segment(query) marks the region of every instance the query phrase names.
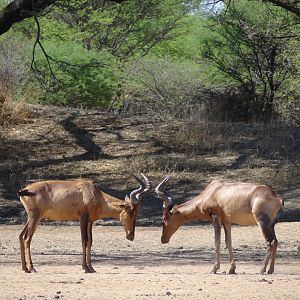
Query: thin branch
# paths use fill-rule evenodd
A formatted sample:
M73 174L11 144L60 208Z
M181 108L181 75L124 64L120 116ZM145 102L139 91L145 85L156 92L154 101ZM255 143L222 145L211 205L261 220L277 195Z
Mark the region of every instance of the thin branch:
M37 26L37 34L33 49L33 53L32 57L31 68L33 71L37 70L35 67L35 56L36 46L38 45L42 51L47 61L48 66L52 77L57 80L57 79L52 69L51 64L50 62L51 58L47 53L44 48L40 41L40 35L41 31L39 22L37 16L34 16L34 19Z

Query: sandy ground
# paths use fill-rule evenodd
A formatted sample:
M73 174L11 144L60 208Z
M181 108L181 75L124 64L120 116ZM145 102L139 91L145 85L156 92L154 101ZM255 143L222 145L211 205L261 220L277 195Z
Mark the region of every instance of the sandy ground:
M137 227L135 242L126 241L122 226L94 226L93 266L98 273L86 274L81 270L81 246L78 226L54 226L40 225L33 238L32 247L32 257L37 273L27 274L22 271L20 265L18 236L23 226L7 225L0 226L0 299L201 299L300 299L300 258L299 254L300 230L300 222L297 223L280 223L276 225L276 232L280 243L275 268L275 275L259 275L258 272L265 253L265 244L259 227L234 227L232 233L235 256L237 263L237 275L228 275L229 266L227 251L223 243L221 269L219 274L210 274L214 253L213 227L206 225L181 227L168 244L164 245L160 244L161 227Z

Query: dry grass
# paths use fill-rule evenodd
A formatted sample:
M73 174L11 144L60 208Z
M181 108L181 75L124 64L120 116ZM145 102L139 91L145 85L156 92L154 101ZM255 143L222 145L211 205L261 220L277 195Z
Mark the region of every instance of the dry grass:
M235 142L239 141L242 137L237 135L235 127L230 123L222 123L192 122L185 121L179 122L177 121L164 124L160 124L155 129L154 135L153 137L158 145L166 149L187 153L199 154L209 151L217 152L230 150L234 146Z
M152 141L158 151L154 153L146 153L139 155L133 155L121 162L117 171L125 174L129 171L134 172L143 171L157 178L161 178L167 174L172 174L174 186L179 184L186 189L198 189L199 183L206 183L214 179L223 179L259 182L271 185L278 189L296 186L299 181L299 153L297 149L299 142L297 137L298 129L272 125L268 126L227 123L194 123L177 121L170 123L155 123L152 130L147 131L147 140Z
M27 96L21 97L19 101L17 102L12 100L12 96L10 91L8 90L10 89L0 88L0 127L10 127L10 126L26 122L30 116L30 112L27 105Z

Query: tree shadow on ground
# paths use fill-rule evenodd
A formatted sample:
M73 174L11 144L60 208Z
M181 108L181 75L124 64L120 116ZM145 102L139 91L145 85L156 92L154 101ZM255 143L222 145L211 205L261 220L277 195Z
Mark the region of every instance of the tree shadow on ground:
M0 198L0 220L11 217L18 216L18 212L23 211L23 207L19 202L16 196L16 191L26 184L27 170L33 170L32 177L34 177L35 170L45 167L85 161L97 161L115 159L116 157L104 153L103 149L104 141L96 142L94 138L97 132L106 132L112 134L116 140L125 144L127 143L122 134L123 129L132 125L130 124L114 124L110 119L91 120L89 115L82 116L82 120L77 120L78 114L74 113L69 113L65 118L57 122L71 138L73 144L77 146L76 153L69 156L60 155L60 157L54 158L48 157L44 159L36 160L30 160L33 149L39 145L36 141L8 141L5 146L12 154L18 147L17 156L12 159L11 166L3 163L0 172L0 191L3 201ZM235 170L240 168L246 163L250 153L257 151L256 146L245 137L240 145L236 146L238 156L236 160L230 164L216 165L206 165L208 172L221 172L227 170ZM152 195L146 195L142 200L141 218L161 218L162 202ZM196 184L187 178L183 188L181 191L174 191L174 199L175 203L181 203L194 196L206 187L205 181ZM108 175L108 178L101 177L100 187L104 191L122 199L135 187L118 190L111 188L112 180ZM280 217L280 221L300 221L300 208L288 205ZM65 172L63 172L59 174L53 174L47 175L47 179L71 179L79 177ZM166 149L158 148L154 153L146 153L145 158L155 155L167 155ZM287 195L287 198L295 199L299 198L299 193L296 189L293 195L288 191L284 191L283 195ZM126 154L119 155L118 158L131 158L139 154L133 150ZM94 179L99 178L99 173L85 172L83 177ZM129 176L123 179L114 179L113 184L119 186L124 186L124 180L128 181ZM185 171L187 160L182 160L182 170ZM64 147L63 140L53 146ZM146 141L135 138L134 143L142 143ZM99 127L91 126L92 122L98 122ZM294 147L298 147L298 140L297 138ZM46 140L46 143L52 143L53 141ZM105 143L111 143L108 139ZM17 209L11 208L14 205ZM182 188L183 181L180 182ZM88 126L93 128L86 129ZM252 131L248 134L252 135ZM129 139L129 143L133 142Z

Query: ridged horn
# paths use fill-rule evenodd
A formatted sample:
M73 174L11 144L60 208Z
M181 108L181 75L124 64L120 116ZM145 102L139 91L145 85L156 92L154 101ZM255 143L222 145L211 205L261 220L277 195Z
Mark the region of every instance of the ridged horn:
M133 174L131 174L138 182L140 185L140 187L138 189L134 190L130 193L130 199L132 202L137 204L140 200L140 196L145 193L150 191L152 189L152 185L148 178L142 173L141 174L142 178L143 176L144 181L143 181Z
M163 206L166 207L171 206L173 202L171 197L169 196L165 190L165 186L168 181L169 181L172 176L170 175L168 175L156 186L155 191L158 197L163 200Z

